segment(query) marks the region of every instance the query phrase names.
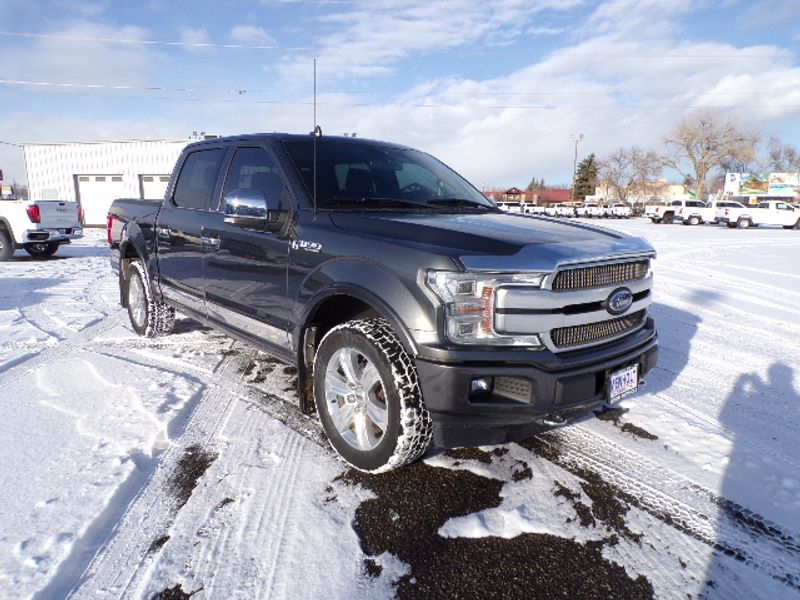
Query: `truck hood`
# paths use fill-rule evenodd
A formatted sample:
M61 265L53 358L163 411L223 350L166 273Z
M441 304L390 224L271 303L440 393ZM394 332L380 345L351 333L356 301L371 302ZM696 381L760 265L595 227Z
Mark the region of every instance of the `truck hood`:
M342 213L331 213L332 223L351 234L377 238L384 242L407 246L458 259L467 270L508 271L551 270L563 264L654 253L652 246L644 240L599 227L532 216L500 213L472 214Z

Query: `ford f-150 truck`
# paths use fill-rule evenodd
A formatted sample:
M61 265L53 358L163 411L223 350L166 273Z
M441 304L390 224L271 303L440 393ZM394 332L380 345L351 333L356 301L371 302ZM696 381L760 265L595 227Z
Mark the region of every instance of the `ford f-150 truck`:
M734 206L725 208L717 219L731 228L747 228L760 225L779 225L786 229L800 229L800 210L795 209L790 203L783 201L763 201L754 206Z
M443 447L505 443L549 429L634 391L657 360L657 335L648 311L651 299L653 249L646 241L589 225L502 211L455 172L428 154L399 145L362 139L282 134L256 134L203 141L187 146L177 162L163 201L115 200L110 210L107 229L121 294L135 332L146 337L170 333L176 309L296 365L299 408L317 414L333 448L355 468L378 473L418 459L432 442Z
M72 240L81 238L83 234L81 208L77 203L57 200L40 200L36 201L18 200L0 200L0 261L9 259L18 247L35 257L49 257L56 253L60 245L67 244Z

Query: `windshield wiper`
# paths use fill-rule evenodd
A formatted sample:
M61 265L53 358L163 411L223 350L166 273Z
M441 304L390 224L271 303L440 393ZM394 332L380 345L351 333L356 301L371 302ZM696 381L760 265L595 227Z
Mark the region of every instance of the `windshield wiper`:
M458 208L466 208L487 211L494 210L494 207L488 204L484 205L477 202L462 198L434 198L427 201L428 205L453 207Z
M418 202L406 200L398 198L382 197L341 197L337 198L328 198L319 204L322 208L335 206L337 207L356 206L361 208L382 209L402 207L418 209L422 209L426 206Z

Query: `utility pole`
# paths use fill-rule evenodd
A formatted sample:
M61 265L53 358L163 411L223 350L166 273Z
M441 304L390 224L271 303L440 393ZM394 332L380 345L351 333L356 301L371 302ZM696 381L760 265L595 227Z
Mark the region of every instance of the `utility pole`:
M575 188L577 173L577 162L578 146L579 142L584 139L584 133L577 133L579 134L571 133L570 138L574 143L574 153L572 190L571 191L571 200L574 204L575 196Z

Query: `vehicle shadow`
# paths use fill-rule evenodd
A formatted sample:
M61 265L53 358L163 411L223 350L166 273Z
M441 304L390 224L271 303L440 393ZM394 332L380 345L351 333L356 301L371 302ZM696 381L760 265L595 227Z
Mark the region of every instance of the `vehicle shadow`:
M800 475L792 465L800 450L797 427L800 417L800 394L794 380L800 380L789 365L777 361L769 369L765 379L752 372L739 377L720 414L720 422L734 437L722 485L720 508L716 525L716 547L706 573L703 598L717 599L736 597L759 598L793 597L800 592L800 525ZM755 561L775 584L771 589L764 589L763 576L757 577L747 569L737 568L733 577L735 561ZM738 531L754 541L756 552L751 548L738 548L729 538L731 531ZM773 513L766 518L746 507L768 507ZM774 523L776 513L782 522Z
M695 314L658 302L654 302L649 309L650 315L654 318L659 338L659 357L657 365L646 377L646 385L642 390L646 392L657 393L666 390L676 381L689 362L691 343L697 332L701 319Z
M39 262L59 260L65 260L71 258L97 258L110 257L110 249L104 244L95 246L75 245L62 245L54 256L44 258L31 256L24 250L17 250L14 254L8 261L20 263L29 262Z

